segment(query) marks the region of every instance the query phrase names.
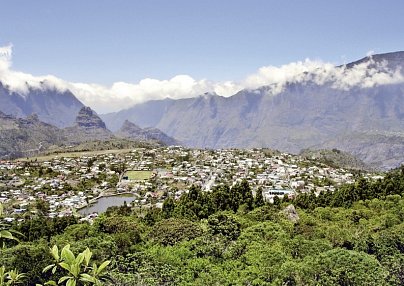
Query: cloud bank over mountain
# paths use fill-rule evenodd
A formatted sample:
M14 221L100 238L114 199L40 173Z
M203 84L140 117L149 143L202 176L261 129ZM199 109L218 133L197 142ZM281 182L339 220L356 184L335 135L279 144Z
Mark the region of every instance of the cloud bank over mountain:
M275 95L283 91L287 83L305 83L313 82L320 85L329 83L332 88L346 90L352 87L368 88L380 85L404 82L404 78L399 69L391 69L385 61L377 62L372 59L357 64L351 67L343 66L337 67L333 64L320 61L306 60L287 64L279 67L271 66L265 66L260 68L253 74L238 82L229 81L223 82L216 82L205 79L197 80L188 75L179 75L167 80L162 80L147 78L136 83L116 82L109 86L91 83L80 83L68 82L51 75L37 76L13 70L12 65L12 44L0 48L0 81L11 90L25 95L30 88L43 89L57 89L61 91L70 90L86 105L90 106L99 113L116 111L144 101L169 97L175 99L193 97L200 95L206 92L213 92L225 97L230 96L243 89L253 89L267 85L271 86L268 93Z

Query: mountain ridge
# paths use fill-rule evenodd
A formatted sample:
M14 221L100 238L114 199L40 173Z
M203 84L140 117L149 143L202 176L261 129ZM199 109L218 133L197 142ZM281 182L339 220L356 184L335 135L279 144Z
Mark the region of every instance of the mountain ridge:
M36 121L42 121L62 129L61 135L65 140L77 143L92 139L107 140L115 137L111 130L116 132L126 120L136 123L140 129L124 136L156 137L165 140L178 140L189 147L210 148L241 148L264 147L295 153L307 148L336 148L356 155L367 164L376 165L382 168L392 168L403 163L404 153L404 142L400 141L404 134L404 77L401 71L404 65L404 51L369 56L348 64L331 69L325 66L311 72L305 72L282 82L265 85L255 89L244 89L229 97L223 97L209 92L197 97L148 101L118 112L100 115L85 107L69 90L61 91L42 83L40 88L29 87L26 93L12 91L4 84L0 82L0 111L27 121L18 121L1 115L4 123L3 134L5 129L16 130L30 124L40 129L47 128ZM27 130L21 138L36 135ZM10 137L11 143L16 138ZM43 130L37 134L44 134Z
M41 121L51 124L60 128L68 127L74 122L76 115L80 109L84 106L82 102L78 100L72 92L68 90L64 91L60 91L55 88L38 88L28 87L28 91L25 93L18 92L10 90L7 86L0 82L0 110L7 114L11 114L17 117L22 118L26 117L34 113L37 114Z
M371 152L372 146L368 140L363 144L353 137L356 134L368 134L386 132L404 133L404 83L392 81L385 84L381 82L372 85L366 82L362 85L354 85L336 89L334 77L320 84L309 75L306 75L309 80L285 83L282 91L275 95L271 93L274 86L265 86L252 90L243 90L229 97L222 97L217 95L201 96L194 98L146 102L122 111L101 116L109 128L114 129L119 122L129 119L141 126L152 126L183 142L186 146L204 148L237 148L266 147L294 153L298 153L303 149L315 147L322 149L331 139L345 138L343 144L336 143L329 146L351 153L353 151L368 164L378 164L382 168L391 168L403 163L403 159L397 158L385 164L380 164L380 158L376 159L364 154ZM367 73L373 76L387 71L396 76L397 71L401 73L401 68L404 64L404 52L372 55L340 68ZM349 140L356 141L357 148L351 150ZM390 150L387 136L382 143ZM401 150L395 141L394 146ZM388 59L393 59L389 64Z

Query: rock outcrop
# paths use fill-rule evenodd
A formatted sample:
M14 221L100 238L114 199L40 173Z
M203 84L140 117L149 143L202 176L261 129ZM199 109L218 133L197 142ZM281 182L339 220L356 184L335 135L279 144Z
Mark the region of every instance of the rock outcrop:
M281 211L281 212L288 220L294 223L296 223L298 222L300 218L294 206L294 205L291 204Z
M115 134L116 136L124 138L128 138L133 139L137 141L157 141L165 145L181 145L178 141L162 132L162 131L156 128L145 128L143 129L128 120L125 120L122 126Z
M82 107L78 113L75 121L75 125L72 127L65 128L65 131L68 136L70 142L74 143L78 143L87 141L100 140L106 140L111 139L114 137L111 131L107 129L105 124L97 114L96 112L89 107Z

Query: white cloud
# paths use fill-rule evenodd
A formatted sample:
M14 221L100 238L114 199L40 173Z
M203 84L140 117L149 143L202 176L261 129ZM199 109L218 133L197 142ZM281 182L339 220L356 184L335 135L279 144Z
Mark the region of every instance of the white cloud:
M376 53L372 50L369 50L366 54L367 57L369 57L375 54Z
M287 83L302 83L310 81L320 85L326 83L330 83L333 88L346 90L355 86L366 88L372 87L378 85L399 83L404 82L404 78L400 69L394 70L389 69L386 62L375 62L371 57L370 60L356 65L350 68L345 66L337 67L335 65L318 61L305 60L304 62L298 62L292 63L278 67L269 66L260 68L257 73L248 77L242 85L249 88L256 88L265 85L272 85L272 92L274 95L282 91Z
M365 88L372 87L376 85L404 82L404 78L400 70L390 70L385 62L376 62L372 59L350 68L344 66L338 67L330 63L308 60L296 62L278 67L272 66L266 66L259 68L257 72L248 76L243 80L239 82L228 81L224 82L214 82L204 79L196 80L187 75L178 75L168 80L160 80L148 78L135 83L116 82L109 87L97 84L68 82L50 75L38 76L12 70L12 45L0 47L0 81L14 91L26 95L29 87L36 88L55 88L59 90L71 90L84 104L89 106L101 113L115 111L129 107L134 104L155 99L162 99L167 97L176 99L197 96L209 92L214 92L223 96L230 96L245 88L252 89L266 85L271 86L270 94L275 95L282 91L287 83L304 83L310 81L320 84L329 83L333 88L346 90L354 86Z
M41 76L35 76L26 73L15 71L11 69L12 63L12 46L11 44L0 48L0 81L4 84L8 86L12 91L20 93L23 95L28 92L29 88L55 88L60 90L64 90L68 89L68 83L56 77L51 75Z
M10 43L9 45L2 47L0 47L0 73L9 69L11 65L12 47L12 46Z
M147 78L142 80L136 84L121 82L117 82L109 87L95 84L77 83L70 83L69 88L76 96L86 104L94 108L98 111L107 112L127 108L131 105L149 100L167 98L167 97L175 99L190 97L194 97L204 93L204 92L214 90L211 84L205 80L198 81L187 75L179 75L167 80L160 80Z

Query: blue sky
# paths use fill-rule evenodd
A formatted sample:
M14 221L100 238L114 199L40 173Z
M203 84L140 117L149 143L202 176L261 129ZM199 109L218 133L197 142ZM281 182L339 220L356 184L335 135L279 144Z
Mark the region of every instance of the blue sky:
M280 65L307 58L321 60L338 64L365 56L368 51L385 52L404 49L404 1L340 1L283 1L255 0L243 1L231 0L209 1L149 0L145 1L101 0L37 1L5 0L0 2L1 7L0 28L0 45L13 43L13 69L37 75L52 74L69 81L98 83L108 85L116 81L135 82L145 78L168 79L179 74L186 74L198 79L207 79L216 81L238 80L266 65Z
M304 80L303 73L321 71L327 79L339 79L341 86L364 83L381 84L375 79L364 81L366 67L356 70L357 74L343 75L334 66L362 58L370 52L380 53L404 50L404 0L340 0L336 1L318 0L244 0L146 0L142 1L128 0L34 0L0 0L0 81L14 91L27 92L27 86L42 88L41 83L45 80L48 85L63 90L69 89L85 104L100 112L114 111L152 99L194 97L210 91L223 96L230 96L245 88L253 89L264 85L277 84L280 91L285 83ZM388 82L404 81L404 77L391 71L387 76Z

